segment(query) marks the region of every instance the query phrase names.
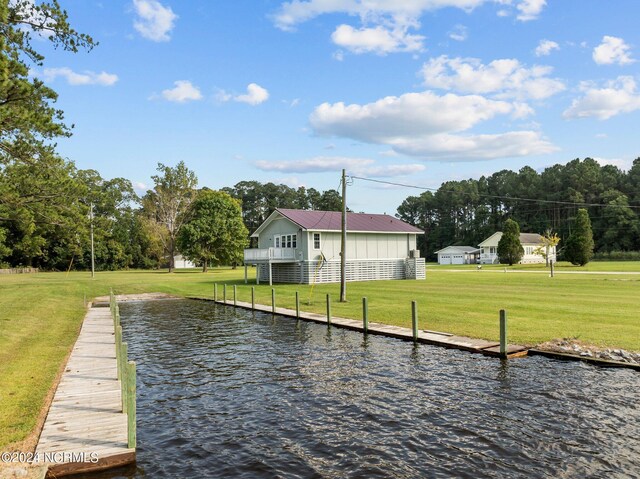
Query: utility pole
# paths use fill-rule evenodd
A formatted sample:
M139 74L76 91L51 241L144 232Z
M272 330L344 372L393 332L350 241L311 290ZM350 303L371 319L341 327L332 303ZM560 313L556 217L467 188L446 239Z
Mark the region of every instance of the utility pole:
M346 242L347 236L346 229L347 231L346 200L346 170L342 168L342 208L341 255L341 277L340 298L340 302L346 302Z
M91 276L93 280L95 277L95 270L94 249L94 232L93 217L94 219L93 210L93 203L91 203L90 208L90 227L91 249Z

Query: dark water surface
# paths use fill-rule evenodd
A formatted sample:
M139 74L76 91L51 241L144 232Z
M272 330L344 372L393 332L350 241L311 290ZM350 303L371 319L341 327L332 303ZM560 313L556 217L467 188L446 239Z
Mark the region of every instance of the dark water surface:
M121 304L122 322L131 360L138 362L138 465L127 470L93 477L180 478L231 477L333 478L524 477L640 477L640 375L635 371L603 369L579 363L556 361L537 357L503 362L478 355L372 336L366 339L359 333L196 301L180 300Z

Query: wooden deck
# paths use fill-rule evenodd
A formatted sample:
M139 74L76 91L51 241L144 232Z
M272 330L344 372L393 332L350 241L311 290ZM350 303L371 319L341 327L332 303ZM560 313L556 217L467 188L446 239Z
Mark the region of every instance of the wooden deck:
M427 344L472 352L494 357L500 357L500 342L458 336L448 333L425 330L419 330L417 342ZM368 321L368 333L387 336L407 341L413 341L413 334L412 329ZM331 325L364 333L363 321L337 317L331 317ZM310 321L327 325L327 315L300 311L299 319ZM526 356L528 351L526 347L510 343L507 347L507 358L514 358ZM296 318L296 311L291 309L276 307L275 313L282 316ZM271 306L255 304L255 311L273 313ZM252 309L251 303L236 301L235 306L245 309ZM215 303L234 306L233 300L226 301L216 300ZM206 298L197 298L201 299L212 301ZM496 329L499 326L496 320Z
M114 330L114 324L108 307L89 308L81 330L51 404L36 450L39 461L49 463L48 477L59 477L65 475L106 469L135 462L135 449L127 448L127 416L121 410L121 387L117 377Z

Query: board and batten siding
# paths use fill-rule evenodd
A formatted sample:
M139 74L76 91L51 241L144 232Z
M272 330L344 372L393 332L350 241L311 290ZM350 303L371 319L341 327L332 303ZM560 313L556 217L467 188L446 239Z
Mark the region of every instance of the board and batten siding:
M384 259L407 258L411 250L416 249L416 235L404 233L395 234L383 233L370 233L348 232L347 236L346 255L348 259ZM309 247L309 260L317 260L321 252L327 260L339 259L341 248L341 232L309 231L306 240ZM314 249L313 233L320 233L320 250Z
M285 218L281 217L274 219L260 234L258 240L258 248L263 249L275 247L275 242L274 237L279 236L293 234L297 234L297 250L300 251L300 250L304 251L306 246L305 243L307 235L296 224Z

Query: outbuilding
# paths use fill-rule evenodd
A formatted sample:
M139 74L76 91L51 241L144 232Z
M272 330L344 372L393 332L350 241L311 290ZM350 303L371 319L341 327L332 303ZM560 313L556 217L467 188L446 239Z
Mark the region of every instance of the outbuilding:
M449 246L436 252L439 264L443 265L452 264L454 265L459 264L474 264L478 262L480 254L480 249L469 246Z

